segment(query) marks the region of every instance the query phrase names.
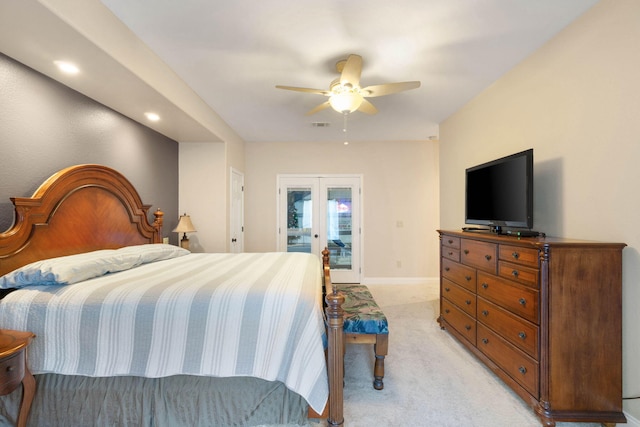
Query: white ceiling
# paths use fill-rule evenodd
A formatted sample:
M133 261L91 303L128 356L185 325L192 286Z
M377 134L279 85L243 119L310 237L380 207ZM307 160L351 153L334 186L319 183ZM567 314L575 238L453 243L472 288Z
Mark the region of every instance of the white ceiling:
M347 140L423 140L438 136L438 124L465 104L597 2L593 0L273 0L155 0L0 0L0 51L179 141L212 141L238 138L247 141L344 141L343 116L330 108L308 117L304 113L326 100L323 96L275 89L276 84L326 89L336 76L335 63L353 53L363 56L362 86L401 81L420 80L421 88L369 100L380 110L375 116L357 112L349 115ZM74 79L59 75L50 62L61 57L77 62L83 73ZM141 113L151 109L159 111L164 120L155 125L146 123ZM329 122L329 127L313 127L312 122Z

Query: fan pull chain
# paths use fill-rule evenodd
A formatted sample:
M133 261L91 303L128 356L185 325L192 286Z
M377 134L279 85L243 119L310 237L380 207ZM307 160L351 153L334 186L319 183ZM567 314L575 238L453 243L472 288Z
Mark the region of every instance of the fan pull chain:
M348 145L349 143L347 137L347 120L348 112L344 112L343 115L344 119L343 126L343 132L345 136L344 145Z

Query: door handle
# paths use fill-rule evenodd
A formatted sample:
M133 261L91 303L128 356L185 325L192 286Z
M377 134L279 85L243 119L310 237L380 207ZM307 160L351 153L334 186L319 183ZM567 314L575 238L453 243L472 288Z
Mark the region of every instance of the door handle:
M233 243L237 242L237 239L236 238L232 238L231 242L232 240L232 244Z
M317 238L320 236L317 234L315 234L314 237Z

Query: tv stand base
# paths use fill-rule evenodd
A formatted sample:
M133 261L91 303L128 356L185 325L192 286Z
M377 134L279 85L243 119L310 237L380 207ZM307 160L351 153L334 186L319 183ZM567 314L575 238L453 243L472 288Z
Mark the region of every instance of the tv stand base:
M524 237L544 237L545 235L544 233L532 230L506 230L508 231L503 232L503 234L511 236Z

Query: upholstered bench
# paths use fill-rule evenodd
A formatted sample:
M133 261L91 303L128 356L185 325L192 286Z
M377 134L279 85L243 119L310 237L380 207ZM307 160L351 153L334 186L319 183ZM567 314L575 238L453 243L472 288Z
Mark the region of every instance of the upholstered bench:
M374 344L375 363L374 368L374 381L373 385L376 390L383 390L384 360L388 350L388 320L374 299L368 288L363 285L336 285L338 289L345 297L345 301L342 307L345 312L344 325L345 343Z

